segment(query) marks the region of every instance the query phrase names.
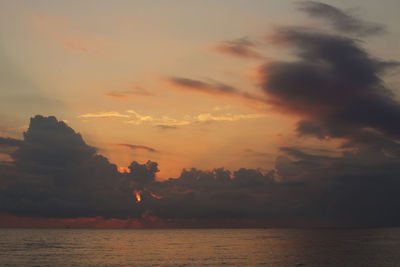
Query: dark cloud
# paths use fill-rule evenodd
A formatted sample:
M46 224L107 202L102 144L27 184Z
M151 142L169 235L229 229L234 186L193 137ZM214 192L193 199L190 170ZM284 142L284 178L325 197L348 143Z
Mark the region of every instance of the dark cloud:
M397 211L400 207L400 197L398 193L400 189L400 158L390 156L378 149L369 147L350 152L345 152L341 157L330 157L307 154L295 148L285 148L282 155L277 160L277 173L285 181L304 181L309 189L306 198L300 201L304 214L315 219L333 221L340 221L345 224L355 226L359 225L370 226L391 226L400 224L400 216Z
M18 147L22 145L23 145L23 141L21 140L16 139L12 138L10 138L0 137L0 146L7 146L14 147Z
M400 220L400 139L400 106L393 93L382 81L382 75L399 63L376 59L369 55L355 39L308 29L291 27L279 29L274 36L279 45L289 45L296 53L296 59L290 62L278 61L264 64L261 69L261 87L269 99L268 103L277 110L301 117L297 129L299 135L342 140L342 149L340 153L311 148L282 147L275 163L275 169L267 172L256 169L240 169L232 172L223 168L205 171L195 169L183 170L180 176L163 181L157 181L158 163L150 161L144 164L133 161L129 167L129 172L119 173L116 167L83 140L82 136L67 125L53 117L36 116L32 119L23 139L0 138L0 147L13 147L2 153L8 153L13 161L0 164L0 213L20 216L71 218L101 216L107 218L156 218L166 223L183 226L200 226L203 221L208 226L232 226L236 220L252 225L255 220L266 226L297 226L304 221L303 226L400 226ZM232 86L183 78L171 78L169 82L187 89L252 99L257 97L245 94ZM251 150L244 150L248 154L261 153ZM136 149L142 146L131 145Z
M216 95L222 95L241 98L244 99L258 102L265 103L265 100L261 97L256 95L241 91L235 87L221 83L215 82L206 82L198 80L185 78L181 77L172 77L167 80L173 85L186 90L190 90Z
M153 148L146 146L141 145L125 144L117 144L117 146L124 147L134 150L142 150L150 152L159 152L159 151Z
M127 203L135 203L136 198L132 193L133 188L130 184L129 178L121 175L115 165L109 163L106 158L96 153L96 149L86 144L80 135L63 122L53 117L38 116L32 118L28 129L24 134L24 141L11 142L19 147L10 154L13 163L0 166L0 180L2 191L0 191L0 212L18 215L41 217L86 217L98 216L113 217L140 216L142 208L136 205L127 205Z
M299 8L301 10L313 17L320 18L324 19L331 23L336 30L347 33L353 33L362 36L378 34L382 33L385 31L383 26L381 25L364 21L355 17L349 13L337 8L327 4L314 1L304 1L300 3Z
M161 182L156 180L156 174L159 170L157 163L150 161L144 164L133 162L129 165L129 172L119 173L115 165L110 163L106 158L96 153L96 149L86 144L82 137L62 121L58 121L55 117L44 117L39 115L32 118L28 129L24 134L24 140L1 139L3 145L14 145L18 148L11 154L12 164L0 164L0 212L20 216L72 218L101 216L109 218L139 218L149 213L162 219L173 219L226 218L241 218L263 214L262 207L257 201L265 196L260 188L274 183L272 173L264 174L257 170L241 169L232 174L224 169L217 169L212 171L184 170L180 177ZM137 202L136 193L141 194L141 203Z
M261 68L262 87L276 108L282 111L297 114L304 118L298 125L298 132L303 135L311 135L321 138L344 138L354 144L363 143L390 142L400 138L400 127L397 121L400 116L400 105L396 100L391 90L387 88L381 78L386 71L399 65L397 62L379 60L372 57L353 39L312 30L299 28L281 28L274 37L277 42L291 46L295 49L298 60L290 62L275 62L266 64Z
M265 173L260 170L242 168L233 172L222 168L206 171L194 169L183 170L180 176L163 181L157 181L158 163L150 161L144 164L133 161L129 167L129 172L121 173L104 157L96 153L96 149L86 144L79 133L54 117L32 117L29 128L24 134L24 140L1 139L1 145L17 147L11 154L13 161L9 164L0 164L0 213L21 216L63 218L96 217L146 220L150 218L158 221L157 226L246 226L296 226L298 222L309 222L302 226L340 225L353 226L367 226L400 225L398 211L400 200L397 193L400 188L400 158L371 147L335 156L326 156L327 151L311 150L313 154L294 147L284 147L276 161L276 169ZM141 202L137 201L136 194L140 194Z
M209 83L198 80L191 79L180 77L173 77L168 80L172 83L172 84L183 87L188 89L201 91L203 92L215 94L228 94L237 93L238 91L239 90L231 86L221 83Z
M219 52L225 54L238 57L247 58L251 58L260 59L264 57L259 53L254 50L255 44L252 42L244 38L240 39L239 39L231 41L225 41L221 42L217 45L215 49Z

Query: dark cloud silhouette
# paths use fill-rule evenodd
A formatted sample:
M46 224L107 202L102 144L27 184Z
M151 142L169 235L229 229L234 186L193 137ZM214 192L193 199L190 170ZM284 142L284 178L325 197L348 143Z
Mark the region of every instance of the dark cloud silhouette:
M20 146L24 143L20 140L12 138L0 137L0 146L5 147L3 146L18 147Z
M157 181L158 163L150 161L144 164L133 161L129 167L129 172L119 173L116 167L83 140L82 136L67 125L53 117L36 116L32 118L22 140L0 137L0 148L7 148L1 153L8 153L12 161L0 164L0 213L19 216L72 218L101 216L107 218L157 218L165 223L183 226L202 226L201 222L207 222L206 226L222 226L243 225L243 219L251 226L255 220L266 226L305 226L400 226L400 141L400 127L398 121L400 117L400 106L393 93L382 81L382 75L392 68L398 66L397 62L379 60L369 55L355 39L304 28L289 27L278 29L274 37L275 42L294 48L297 58L293 61L268 62L261 67L261 87L269 99L268 103L277 110L301 117L296 131L303 136L310 136L322 139L342 139L342 150L333 152L317 149L305 149L297 147L282 147L276 160L274 170L266 172L256 169L240 169L232 172L223 168L205 171L195 169L183 170L180 176L163 181ZM187 89L252 99L258 98L244 93L231 86L183 78L171 78L169 82ZM327 9L314 2L308 2L308 8ZM122 144L137 149L142 146ZM245 153L259 153L247 149ZM359 28L351 32L362 32ZM235 220L242 222L235 225Z
M313 17L320 18L324 19L331 23L336 30L347 33L352 33L361 36L372 35L377 34L384 33L385 30L383 26L378 24L367 22L357 18L347 12L327 4L319 2L313 1L304 1L299 3L299 9L305 12Z
M400 186L400 158L391 156L378 149L364 146L357 151L343 153L341 157L330 157L307 154L295 148L284 148L283 153L277 160L277 174L281 176L282 180L291 181L304 181L310 189L307 198L301 201L301 206L308 202L309 206L303 206L303 212L308 216L322 220L341 221L348 225L381 226L399 225L400 221L400 215L395 211L399 209L400 197L398 193ZM307 201L309 198L312 202Z
M301 28L282 28L275 34L275 40L281 44L289 45L296 49L297 60L290 62L275 62L265 64L261 69L262 87L275 107L281 111L293 113L305 117L298 125L298 133L304 135L311 135L321 138L344 138L348 140L348 146L364 143L390 143L397 147L393 140L400 138L400 127L397 121L400 116L400 105L396 100L391 90L385 86L380 76L386 71L399 65L397 62L379 60L371 57L355 40L344 37Z
M159 151L153 148L146 146L141 145L125 144L116 144L117 146L124 147L134 150L142 150L150 152L159 152Z
M120 173L106 158L96 153L96 149L86 144L79 133L54 117L37 116L33 118L23 140L1 139L1 145L17 147L10 154L13 160L10 164L0 164L0 213L21 216L56 218L102 217L123 219L134 218L142 221L149 217L158 219L158 226L201 226L203 221L206 226L231 226L235 225L296 226L299 221L304 226L353 226L358 225L367 226L400 225L398 211L400 200L397 193L400 188L400 159L374 147L366 147L353 152L346 152L339 156L326 156L327 151L311 150L313 154L294 147L283 147L276 163L276 169L265 173L260 170L243 168L233 172L222 168L206 171L194 169L183 170L180 176L163 181L157 181L158 163L150 161L144 164L133 161L129 167L129 172ZM141 202L137 200L136 193L140 194Z
M148 186L150 184L155 182L156 174L158 171L159 173L158 165L156 162L148 161L144 164L140 164L136 162L132 162L129 166L130 173L126 174L137 188L143 191L144 187L144 186Z
M125 205L130 202L134 204L136 199L132 193L133 189L128 178L119 173L115 165L109 163L106 158L96 153L96 149L86 144L81 136L63 122L53 117L38 116L32 118L28 129L24 134L24 140L12 141L13 145L17 145L17 149L11 153L12 164L0 165L0 181L2 190L0 194L0 212L18 215L46 217L86 217L98 216L113 217L140 216L142 208L136 205Z
M264 194L260 189L269 184L274 183L272 173L264 175L258 170L241 169L233 173L223 169L217 169L212 171L184 170L179 178L156 182L156 174L159 170L157 163L149 161L143 165L133 161L129 167L129 172L119 173L115 165L109 163L106 158L96 153L96 149L86 144L80 134L76 132L62 121L58 121L55 117L44 117L39 115L32 118L23 140L2 139L2 144L18 146L11 156L13 160L12 164L0 164L0 212L19 216L75 218L99 216L117 218L138 218L149 213L162 219L232 217L239 218L262 213L261 206L257 205L257 200L262 199ZM137 203L136 192L141 195L141 202Z
M221 42L217 45L215 49L219 52L225 54L238 57L247 58L251 58L260 59L264 57L261 54L254 50L255 44L252 42L244 38L240 39L239 39L231 41L225 41Z

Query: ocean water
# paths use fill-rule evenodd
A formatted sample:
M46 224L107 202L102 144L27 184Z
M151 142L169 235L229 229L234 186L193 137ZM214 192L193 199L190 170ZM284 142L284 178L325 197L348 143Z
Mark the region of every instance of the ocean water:
M0 229L0 266L7 266L400 266L400 228L383 228L380 229L223 229L125 230L67 229Z

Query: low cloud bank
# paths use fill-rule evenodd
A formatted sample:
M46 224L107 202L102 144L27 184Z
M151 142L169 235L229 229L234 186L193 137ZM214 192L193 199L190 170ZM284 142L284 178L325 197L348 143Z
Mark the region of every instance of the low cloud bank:
M142 220L148 218L165 223L156 225L228 226L237 225L284 225L288 226L305 225L360 225L365 226L400 225L400 217L398 213L400 199L400 159L373 149L368 149L345 153L339 158L306 153L295 147L284 147L276 160L276 169L264 174L261 170L243 168L233 172L222 168L206 171L194 169L182 171L181 176L163 181L156 181L156 175L159 170L156 162L139 163L134 161L129 166L130 172L120 173L115 165L97 153L96 149L86 144L82 137L66 124L52 116L48 117L37 115L31 121L23 140L0 138L0 146L15 147L9 152L13 162L0 164L0 213L19 216L54 218L72 218L95 217ZM135 194L140 193L140 203Z

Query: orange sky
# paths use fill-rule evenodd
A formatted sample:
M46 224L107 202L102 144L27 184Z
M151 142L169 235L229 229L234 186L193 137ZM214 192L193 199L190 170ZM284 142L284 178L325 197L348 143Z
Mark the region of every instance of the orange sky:
M121 1L115 2L97 1L95 6L89 2L71 1L49 3L45 1L19 1L2 4L0 20L1 95L0 120L2 124L0 135L20 138L28 123L29 118L37 114L56 116L81 133L87 143L98 148L99 152L121 167L127 167L132 160L144 162L150 159L160 164L158 179L178 176L182 168L210 169L220 167L235 169L242 167L272 169L280 146L314 147L336 149L339 141L311 139L296 136L294 129L299 117L295 114L282 114L271 108L267 102L251 96L264 97L259 85L258 70L262 62L292 58L291 53L270 43L267 36L276 25L314 25L305 15L294 13L293 1L255 1L249 6L246 1L230 1L229 7L220 2L173 1L152 4L145 2ZM384 40L377 38L370 41L367 48L382 58L400 59L398 47L400 32L398 25L398 1L387 1L384 8L375 1L330 1L349 8L362 3L363 9L360 15L387 25L389 31ZM247 57L237 57L227 48L234 40L247 40L253 52ZM172 82L170 77L184 77L205 83L189 88ZM399 81L398 73L387 78L388 84ZM227 85L234 87L235 94L225 92ZM211 90L206 93L202 85Z

